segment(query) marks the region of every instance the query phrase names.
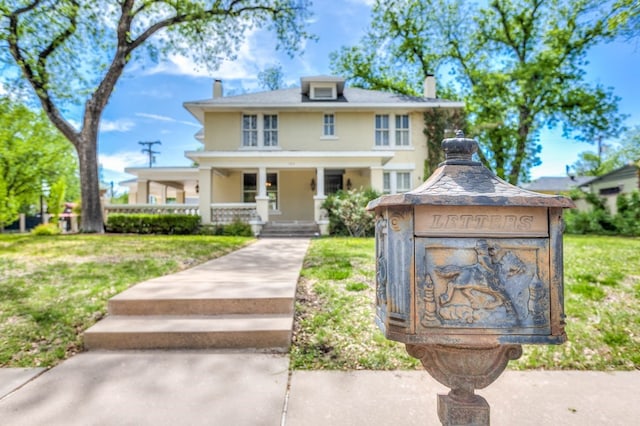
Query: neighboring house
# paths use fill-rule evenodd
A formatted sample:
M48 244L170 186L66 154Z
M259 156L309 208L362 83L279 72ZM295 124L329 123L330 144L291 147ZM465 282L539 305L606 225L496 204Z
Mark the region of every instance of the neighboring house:
M249 208L254 222L261 223L283 221L314 221L319 224L327 223L321 205L328 195L341 189L372 188L385 193L405 192L423 183L424 161L428 154L424 126L424 112L434 108L461 109L464 103L437 99L435 93L435 83L431 77L426 80L424 98L346 87L344 78L329 76L301 77L301 87L226 97L222 96L222 84L218 79L214 84L212 99L185 102L184 106L204 127L196 136L203 144L203 150L185 152L186 156L199 166L195 168L130 168L125 170L138 178L131 185L130 198L140 204L148 203L150 193L162 192L158 202L174 197L177 203L185 203L188 194L197 192L199 211L203 224L222 221L218 212L226 207Z
M589 181L580 185L581 188L594 194L606 200L606 204L609 208L612 214L616 214L617 210L616 200L619 194L628 194L634 191L640 190L640 168L638 164L631 163L601 176L596 177Z
M576 189L585 183L595 178L591 176L565 176L563 177L541 177L531 182L521 185L525 189L541 193L556 195L568 195L572 189Z

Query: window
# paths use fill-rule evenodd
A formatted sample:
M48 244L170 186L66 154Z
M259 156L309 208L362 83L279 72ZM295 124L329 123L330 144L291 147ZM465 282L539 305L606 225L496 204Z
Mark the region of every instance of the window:
M333 88L331 87L315 87L313 90L313 98L316 99L332 99L334 98L333 93Z
M333 114L324 114L323 125L323 136L335 136L335 115Z
M621 191L621 187L619 186L615 186L617 187L613 187L603 188L599 189L599 195L605 196L608 195L615 195L620 193Z
M258 194L257 187L258 178L256 173L245 173L243 176L243 202L248 203L255 203L255 198ZM277 173L267 173L266 180L266 194L269 199L269 205L271 210L278 210L278 178Z
M264 115L264 127L264 141L263 145L266 147L268 146L272 147L278 145L278 115Z
M278 147L278 114L243 114L242 119L242 147L247 148L271 148Z
M396 192L402 193L411 190L410 172L397 172L396 175Z
M405 114L406 115L395 115L395 142L396 146L409 146L409 116Z
M390 172L383 172L383 193L388 194L404 193L411 189L411 172L399 172L394 171Z
M375 146L389 146L389 115L375 114Z
M407 147L411 145L410 140L410 119L408 114L400 114L392 116L388 114L375 114L375 146L380 147L387 147L394 146L398 147L405 146Z
M246 147L258 147L258 142L257 115L246 115L246 113L243 117L243 138L242 145Z
M243 202L247 203L251 203L255 202L255 198L257 194L257 173L245 173L243 176Z

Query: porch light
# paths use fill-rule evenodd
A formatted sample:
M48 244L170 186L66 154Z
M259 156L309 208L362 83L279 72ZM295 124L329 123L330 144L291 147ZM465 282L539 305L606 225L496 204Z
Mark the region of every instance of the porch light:
M316 189L316 183L314 178L312 178L310 183L310 187L312 191L315 191Z
M198 193L199 193L199 184L196 184L195 188L195 192Z
M351 190L352 188L352 183L350 179L347 179L346 186L347 190Z

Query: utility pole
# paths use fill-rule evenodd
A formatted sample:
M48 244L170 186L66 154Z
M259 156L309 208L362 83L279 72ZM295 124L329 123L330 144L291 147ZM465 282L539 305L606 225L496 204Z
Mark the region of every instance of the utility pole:
M153 163L155 162L155 155L153 154L157 154L161 153L159 151L155 151L152 149L153 145L157 144L161 145L161 141L139 141L138 143L143 146L147 146L140 151L143 153L147 153L149 157L149 167L151 168Z

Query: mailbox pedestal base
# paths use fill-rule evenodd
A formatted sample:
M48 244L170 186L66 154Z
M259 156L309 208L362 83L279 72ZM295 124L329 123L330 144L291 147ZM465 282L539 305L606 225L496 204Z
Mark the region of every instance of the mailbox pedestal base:
M463 345L448 345L428 344L422 345L406 344L407 351L412 356L419 359L427 371L438 381L451 389L448 395L438 395L438 415L443 425L448 426L489 426L489 405L485 399L474 393L475 389L481 389L492 383L505 369L509 360L518 359L522 354L522 347L518 345L495 345L485 346Z
M437 402L438 417L443 425L490 425L490 408L488 402L482 397L478 395L474 395L475 398L471 401L458 401L454 398L448 395L438 394L438 404Z

